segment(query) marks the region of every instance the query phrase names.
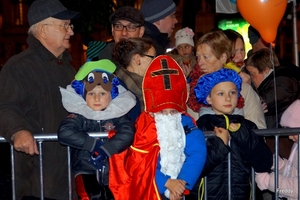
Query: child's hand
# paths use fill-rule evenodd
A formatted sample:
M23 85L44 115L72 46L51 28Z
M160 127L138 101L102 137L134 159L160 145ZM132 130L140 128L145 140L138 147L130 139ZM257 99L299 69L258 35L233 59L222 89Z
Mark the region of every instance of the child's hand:
M170 200L175 200L182 199L182 196L185 190L185 186L186 182L182 180L178 179L168 179L168 180L165 185L166 188L169 189L170 193Z
M220 127L215 127L214 129L214 133L215 132L217 137L219 137L223 141L225 145L228 145L229 138L229 134L228 130L225 129Z
M243 72L239 72L239 76L241 77L243 82L245 82L249 84L251 84L251 78L247 73Z
M240 128L241 124L239 123L230 123L229 125L229 129L231 132L235 132L236 131Z
M267 104L263 101L261 101L262 106L264 114L265 113L269 112L268 111Z

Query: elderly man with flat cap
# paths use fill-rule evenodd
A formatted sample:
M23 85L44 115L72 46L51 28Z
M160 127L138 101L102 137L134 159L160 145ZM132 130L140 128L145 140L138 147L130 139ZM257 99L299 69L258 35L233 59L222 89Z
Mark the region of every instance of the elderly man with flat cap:
M52 133L56 133L61 121L67 114L61 103L61 96L59 90L59 86L66 87L74 77L75 71L70 63L71 57L67 50L70 46L69 39L74 34L72 25L69 20L79 16L78 12L68 10L57 0L35 0L29 8L28 17L29 27L27 42L29 46L26 50L10 58L4 66L0 74L0 135L13 145L15 158L16 194L16 199L39 199L44 195L45 199L59 199L64 200L68 199L68 188L67 157L66 148L62 146L57 142L43 142L42 152L39 151L34 135ZM44 189L40 189L39 176L39 154L43 153L43 163Z

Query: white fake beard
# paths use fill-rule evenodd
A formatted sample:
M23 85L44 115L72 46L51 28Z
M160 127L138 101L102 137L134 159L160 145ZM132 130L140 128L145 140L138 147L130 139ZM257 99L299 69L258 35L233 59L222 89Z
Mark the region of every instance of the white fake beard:
M185 133L181 121L181 113L177 113L172 115L168 114L169 115L155 113L154 116L156 124L158 139L160 146L160 159L161 171L163 174L171 176L172 179L176 179L180 171L185 160L184 150L186 141L185 140Z

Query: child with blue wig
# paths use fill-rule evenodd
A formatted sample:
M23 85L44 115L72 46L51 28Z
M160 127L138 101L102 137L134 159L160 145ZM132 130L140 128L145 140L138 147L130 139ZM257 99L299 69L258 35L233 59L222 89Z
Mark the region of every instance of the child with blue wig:
M197 102L212 106L200 113L200 117L197 121L198 128L203 131L214 131L216 134L208 138L206 142L207 146L207 159L205 165L198 182L191 193L192 199L198 199L201 194L203 195L203 182L201 179L206 176L207 178L207 199L228 199L229 178L231 183L231 199L250 199L251 183L251 168L253 167L256 172L266 172L272 167L272 154L270 150L264 142L262 138L254 133L252 129L257 129L256 125L252 122L246 119L236 111L237 102L240 95L242 81L238 74L232 70L223 68L215 72L204 75L199 78L195 91ZM231 176L227 176L229 168L231 171Z
M75 176L75 180L76 192L79 199L114 199L108 187L108 158L115 154L121 153L130 146L133 141L135 129L133 121L126 115L136 103L136 99L134 95L119 84L119 80L112 74L117 67L107 58L102 60L86 62L80 69L76 75L72 83L65 88L60 88L63 106L70 114L61 123L58 133L58 138L61 144L66 145L71 147L72 158L72 170ZM89 135L90 132L109 132L109 139L98 139ZM96 170L100 170L100 181L97 180Z

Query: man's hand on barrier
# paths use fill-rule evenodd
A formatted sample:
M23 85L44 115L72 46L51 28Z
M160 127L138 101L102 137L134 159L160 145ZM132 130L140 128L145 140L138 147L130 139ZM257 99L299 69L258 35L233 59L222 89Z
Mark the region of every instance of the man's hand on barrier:
M33 136L29 131L25 130L21 130L17 132L16 132L12 137L14 148L18 151L23 152L27 154L32 155L39 154L39 153L36 141Z

